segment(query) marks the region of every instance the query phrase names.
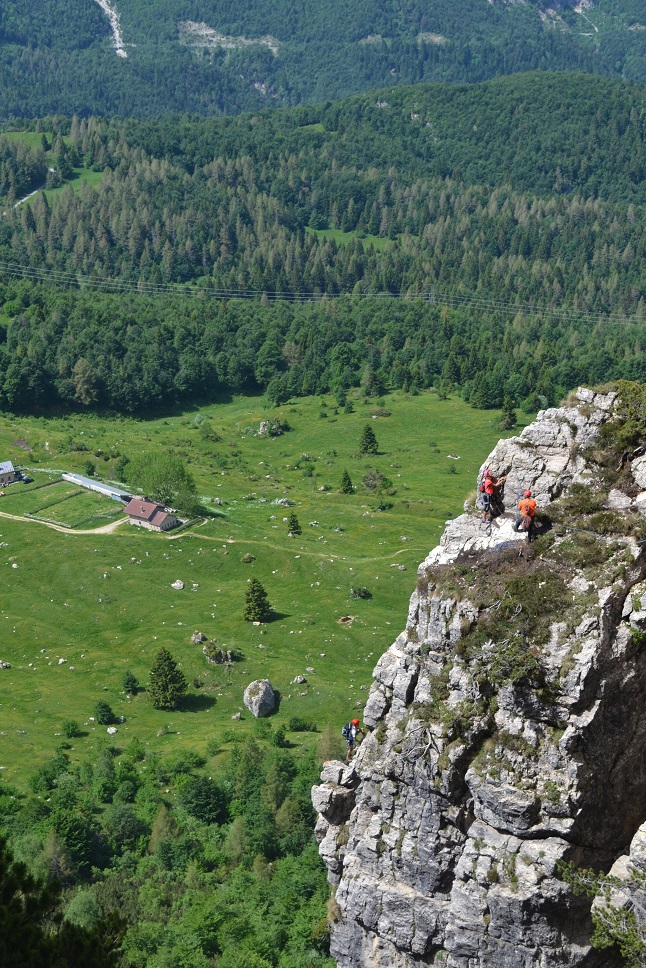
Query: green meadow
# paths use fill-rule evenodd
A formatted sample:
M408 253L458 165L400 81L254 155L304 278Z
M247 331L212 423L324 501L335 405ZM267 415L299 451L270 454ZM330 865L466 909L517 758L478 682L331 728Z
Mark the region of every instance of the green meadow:
M354 231L344 231L336 228L318 229L307 227L305 231L309 234L315 235L320 239L335 241L339 245L346 245L359 239L365 248L372 246L375 250L380 251L385 248L389 240L380 236Z
M355 413L337 412L332 398L308 398L274 409L259 398L244 398L152 420L80 414L48 419L3 417L0 421L0 458L28 468L36 482L9 486L0 500L1 514L37 515L71 528L66 534L35 520L0 517L0 565L3 593L0 603L0 659L12 664L0 672L0 763L4 777L18 785L59 746L63 720L77 719L84 734L74 741L73 758L86 759L107 740L106 730L90 720L95 702L104 698L124 720L114 740L122 748L133 736L160 752L186 746L205 754L216 769L253 725L241 701L244 688L252 679L268 677L282 698L275 725L297 716L323 729L328 722L340 727L365 702L375 662L404 627L418 564L438 541L446 520L460 512L467 493L473 490L478 468L501 435L495 413L470 409L459 398L440 400L431 392L412 396L398 391L379 403L353 399ZM117 460L146 450L169 451L184 457L197 483L204 514L175 535L149 534L124 523L111 533L77 534L73 528L92 528L115 520L119 505L59 480L61 471L85 471L88 460L104 480L115 480ZM122 688L124 673L131 670L144 685L156 653L163 644L181 664L189 683L189 694L178 712L154 711L143 692L128 697ZM251 575L263 582L275 611L272 622L260 627L241 620L246 584ZM243 653L232 669L209 665L190 637L195 630ZM367 421L377 434L379 454L358 457L358 439ZM392 482L379 498L362 485L363 475L376 468ZM258 436L260 420L279 418L292 429L276 437ZM291 743L308 749L318 738L312 733L287 733ZM285 520L291 509L296 512L303 534L289 538ZM338 493L343 469L348 469L357 493ZM367 588L371 598L352 598L351 586ZM298 673L307 676L306 686L291 683ZM290 509L274 503L283 497L294 503ZM170 587L178 578L185 583L182 591Z
M50 201L58 196L67 185L71 185L74 191L78 191L83 183L87 183L92 187L96 187L103 177L103 171L97 171L87 167L73 168L71 176L65 179L60 187L44 190L44 194ZM26 144L31 148L39 146L42 141L42 132L23 131L13 132L0 132L2 136L11 141L20 141ZM53 158L51 150L45 153L48 160ZM63 136L62 140L69 145L70 141L69 137ZM47 140L52 140L49 134ZM52 164L52 160L47 163Z

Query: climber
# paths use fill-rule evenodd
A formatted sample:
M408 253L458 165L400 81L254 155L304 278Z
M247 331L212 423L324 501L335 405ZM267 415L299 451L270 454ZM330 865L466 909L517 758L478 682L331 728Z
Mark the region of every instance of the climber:
M359 732L365 738L366 734L364 729L360 725L360 720L356 718L342 727L342 734L346 741L348 749L346 759L349 764L354 748Z
M514 531L518 532L521 529L527 533L528 541L531 541L533 531L534 519L536 508L536 502L532 497L531 490L528 489L523 492L523 496L518 505L519 509L519 514L513 526Z
M500 498L499 492L506 480L505 476L496 479L492 474L488 467L484 471L482 484L478 487L482 496L481 501L483 509L483 521L492 521L493 517L501 513L502 509L499 502Z

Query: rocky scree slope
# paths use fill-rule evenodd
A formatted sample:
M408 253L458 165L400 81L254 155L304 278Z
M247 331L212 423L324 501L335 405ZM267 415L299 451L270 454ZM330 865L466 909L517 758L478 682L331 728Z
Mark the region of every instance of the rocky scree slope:
M488 527L474 508L448 524L440 545L421 563L405 629L378 662L363 719L372 730L349 767L335 760L324 765L321 785L312 789L320 848L336 898L331 950L340 968L420 968L428 965L511 968L620 965L616 951L591 948L591 900L574 894L560 876L561 861L606 871L626 850L646 815L646 647L646 544L646 447L636 445L621 394L578 390L573 405L544 411L518 437L500 442L485 463L497 474L507 474L507 512ZM517 493L530 486L539 502L539 535L530 545L512 530Z

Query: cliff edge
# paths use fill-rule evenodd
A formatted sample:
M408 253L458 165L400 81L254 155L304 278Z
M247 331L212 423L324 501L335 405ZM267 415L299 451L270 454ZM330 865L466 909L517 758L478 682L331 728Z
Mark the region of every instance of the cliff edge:
M436 964L452 968L546 968L614 966L622 963L614 949L599 952L591 947L591 899L575 895L560 875L561 861L606 871L626 853L646 815L646 647L646 450L636 429L641 405L627 403L620 393L579 389L571 406L544 411L517 437L500 442L485 463L497 475L507 474L505 513L487 526L476 508L449 522L440 543L420 566L406 627L377 664L364 719L371 730L350 767L335 761L324 765L321 785L313 788L320 851L337 896L330 949L340 968L420 968ZM530 486L539 505L536 540L529 544L512 530L517 495Z

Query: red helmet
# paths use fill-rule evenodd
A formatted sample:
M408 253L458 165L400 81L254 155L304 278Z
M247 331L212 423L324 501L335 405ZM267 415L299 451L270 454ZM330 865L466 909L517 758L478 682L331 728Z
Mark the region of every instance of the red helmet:
M526 498L530 498L531 496L531 490L528 489L523 492L523 496Z
M357 726L360 725L360 720L355 718L351 721L353 726Z

